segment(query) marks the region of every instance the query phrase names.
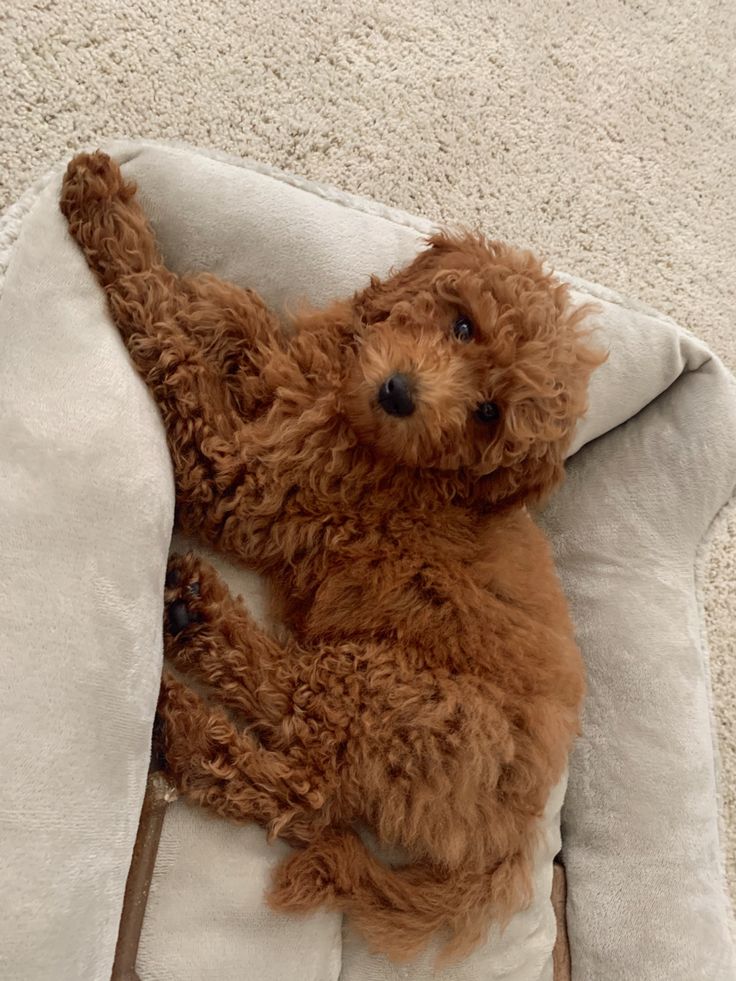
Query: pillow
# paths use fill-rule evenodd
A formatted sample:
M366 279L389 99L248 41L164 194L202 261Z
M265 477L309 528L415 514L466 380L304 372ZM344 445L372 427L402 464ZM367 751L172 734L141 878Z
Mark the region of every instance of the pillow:
M107 314L103 298L58 214L59 170L12 212L4 225L7 270L0 298L0 535L10 582L1 614L6 644L0 752L6 799L1 815L3 894L14 898L0 928L0 974L28 979L109 977L125 881L147 770L148 745L160 670L162 585L173 511L173 489L162 426ZM582 299L598 298L610 362L594 376L590 413L578 432L568 483L545 514L591 676L584 734L572 758L564 827L574 981L732 979L736 970L720 849L702 617L695 596L694 554L713 516L733 490L736 428L732 378L705 347L673 323L592 285L572 280ZM302 296L321 304L414 255L429 223L265 168L180 147L131 142L109 148L136 181L169 265L178 270L204 269L258 290L277 309ZM427 961L399 971L365 950L331 912L302 919L274 915L261 903L265 878L284 846L268 847L259 828L232 826L178 802L167 817L141 943L139 971L144 979L275 978L357 981L428 977ZM503 934L441 977L454 981L550 979L554 918L549 899L551 861L559 842L560 786L549 802L546 835L538 856L535 901ZM258 610L264 584L220 561L225 576Z

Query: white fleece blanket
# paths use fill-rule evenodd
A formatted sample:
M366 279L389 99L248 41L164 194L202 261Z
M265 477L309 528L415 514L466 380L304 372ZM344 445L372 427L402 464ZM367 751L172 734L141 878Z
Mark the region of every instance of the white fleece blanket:
M173 510L172 482L161 422L113 327L99 289L66 231L57 207L58 171L7 215L0 229L0 538L4 590L0 626L4 657L0 694L0 894L7 900L0 924L0 977L28 980L108 978L148 760L148 745L161 661L161 592ZM733 379L705 347L671 321L597 287L574 281L581 294L598 297L610 361L594 378L591 412L578 433L567 484L545 514L591 676L584 732L572 759L563 826L574 981L732 981L736 974L717 825L716 780L695 557L709 524L736 484L736 402ZM136 180L171 267L204 269L259 290L276 308L303 295L320 304L414 254L428 223L283 175L187 149L139 143L113 148ZM430 975L426 961L400 970L369 954L332 913L301 919L272 915L261 902L265 879L283 847L270 848L256 827L234 827L178 802L167 818L142 939L139 973L148 979L242 981L422 981ZM554 923L549 897L551 861L559 842L560 787L548 804L548 835L538 857L535 901L503 934L441 977L451 981L550 981ZM262 611L262 584L229 568L227 577Z

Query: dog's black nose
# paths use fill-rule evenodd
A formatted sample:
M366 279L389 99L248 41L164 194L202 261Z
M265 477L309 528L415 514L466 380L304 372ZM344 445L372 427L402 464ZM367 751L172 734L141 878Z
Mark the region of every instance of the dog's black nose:
M378 397L379 402L384 411L393 416L404 417L411 415L415 408L409 381L405 375L398 373L387 379L380 387Z

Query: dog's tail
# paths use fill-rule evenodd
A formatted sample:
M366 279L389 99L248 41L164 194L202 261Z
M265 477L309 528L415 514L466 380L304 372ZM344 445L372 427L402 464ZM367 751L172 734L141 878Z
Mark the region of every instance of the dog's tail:
M523 854L513 854L486 872L448 871L426 864L415 864L392 868L377 860L354 831L328 831L318 840L292 856L277 869L274 885L268 897L271 908L282 911L305 912L323 904L345 912L372 947L398 962L412 960L436 934L446 941L439 953L438 963L443 964L464 956L484 940L492 920L504 925L513 913L528 903L531 896L529 862Z
M71 159L63 179L60 206L72 236L83 250L88 264L105 290L117 324L124 336L150 329L152 320L166 319L176 292L177 277L165 268L152 230L135 196L136 185L125 180L119 166L105 153L99 151L91 154L83 153Z

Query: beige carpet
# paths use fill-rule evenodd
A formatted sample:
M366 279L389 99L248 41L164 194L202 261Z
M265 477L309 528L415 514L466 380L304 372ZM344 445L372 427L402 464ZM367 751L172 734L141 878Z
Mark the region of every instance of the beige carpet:
M639 297L696 331L736 370L736 7L733 3L620 0L473 0L313 3L279 0L252 2L173 0L66 0L5 0L0 9L0 208L14 200L31 181L75 149L118 134L180 140L255 158L431 217L475 223L497 235L545 251L557 266ZM708 571L706 601L723 768L724 809L732 890L736 890L736 515L733 510L716 542Z

